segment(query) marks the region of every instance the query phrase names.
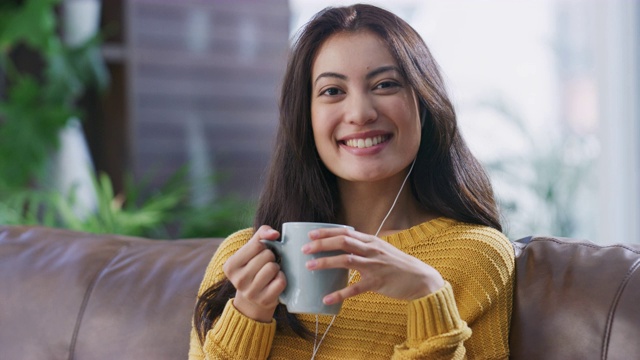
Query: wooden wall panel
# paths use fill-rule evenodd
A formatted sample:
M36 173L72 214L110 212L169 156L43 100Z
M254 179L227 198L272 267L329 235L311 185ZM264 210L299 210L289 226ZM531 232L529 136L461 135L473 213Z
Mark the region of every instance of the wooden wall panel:
M261 177L268 160L277 123L277 102L281 77L285 66L289 32L289 9L287 0L242 1L209 1L131 0L126 5L125 50L129 81L129 135L130 163L135 176L141 178L153 171L155 185L160 184L166 177L186 163L199 164L201 174L216 172L225 180L218 184L217 192L238 194L247 198L255 198L261 185Z

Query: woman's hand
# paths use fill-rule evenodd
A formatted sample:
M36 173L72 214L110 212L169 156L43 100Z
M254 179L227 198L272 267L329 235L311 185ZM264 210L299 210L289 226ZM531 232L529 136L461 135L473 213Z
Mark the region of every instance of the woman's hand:
M323 299L324 303L329 305L368 291L374 292L397 299L412 300L428 295L444 286L444 280L437 270L414 257L407 254L388 243L374 236L342 228L329 228L310 231L309 236L313 241L303 247L303 252L307 254L325 251L343 250L346 254L312 260L307 263L307 269L345 268L357 270L360 274L361 281L328 295Z
M263 225L256 232L251 239L227 260L223 266L224 273L236 289L236 296L233 301L234 307L243 314L248 317L261 322L271 322L275 309L278 304L278 297L286 287L286 279L278 264L274 262L276 256L260 242L261 239L274 240L279 239L279 233L268 226Z

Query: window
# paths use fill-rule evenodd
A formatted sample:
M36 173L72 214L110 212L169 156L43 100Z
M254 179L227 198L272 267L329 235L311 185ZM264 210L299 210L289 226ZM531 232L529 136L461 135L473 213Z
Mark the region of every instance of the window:
M639 72L640 6L634 1L617 0L604 2L596 0L516 2L501 0L476 1L472 0L403 0L394 2L368 1L373 4L389 9L409 22L422 36L440 65L458 114L461 129L471 148L489 170L504 214L507 235L513 240L533 233L584 238L600 243L640 241L640 174L640 157ZM326 6L354 3L349 1L318 2L311 0L290 0L292 34L316 12Z

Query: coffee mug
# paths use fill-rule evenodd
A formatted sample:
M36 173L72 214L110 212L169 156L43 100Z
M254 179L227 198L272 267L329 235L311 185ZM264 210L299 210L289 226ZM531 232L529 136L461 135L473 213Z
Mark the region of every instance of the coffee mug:
M341 268L333 269L312 270L306 269L306 262L313 259L343 254L343 251L331 251L312 254L304 254L301 249L307 243L311 241L307 233L315 229L340 227L354 230L351 226L337 224L306 222L287 222L282 225L281 241L260 240L261 242L274 252L282 270L286 277L287 284L285 289L279 297L280 303L284 304L290 313L338 315L342 302L326 306L322 301L323 297L347 286L348 284L349 270Z

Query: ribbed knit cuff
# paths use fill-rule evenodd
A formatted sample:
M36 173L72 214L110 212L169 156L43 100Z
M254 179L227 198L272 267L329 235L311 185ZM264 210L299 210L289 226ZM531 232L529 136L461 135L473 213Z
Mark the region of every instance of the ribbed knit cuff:
M408 316L407 339L410 341L420 341L458 329L465 327L465 323L460 317L454 297L453 291L449 283L445 281L445 286L436 292L424 297L409 302L407 316Z
M265 323L259 322L247 317L237 310L233 305L233 299L229 299L220 317L212 329L213 338L207 340L215 342L214 347L223 348L228 353L243 359L266 359L270 351L276 328L276 323L274 319L269 323Z

